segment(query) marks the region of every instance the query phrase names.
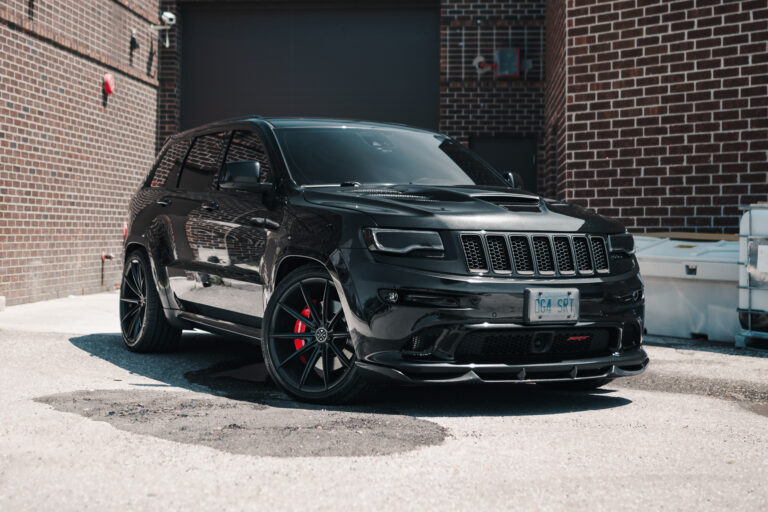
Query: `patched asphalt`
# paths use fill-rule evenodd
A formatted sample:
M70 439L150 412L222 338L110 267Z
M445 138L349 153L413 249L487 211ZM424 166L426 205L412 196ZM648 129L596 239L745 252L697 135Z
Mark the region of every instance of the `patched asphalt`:
M114 427L131 433L147 435L171 441L204 446L234 454L281 457L334 456L381 456L439 444L445 439L448 430L433 422L403 415L382 415L308 408L280 409L257 403L218 397L203 398L179 393L143 390L95 390L71 392L41 397L35 400L48 405L59 411L78 414L91 420L107 422Z
M114 328L115 293L10 308L0 314L0 509L112 510L267 509L290 510L504 510L515 507L536 510L657 510L759 510L768 502L768 350L738 350L723 344L649 338L650 369L642 376L618 380L592 393L557 392L530 385L506 385L423 388L379 388L362 403L340 407L313 406L297 402L279 391L266 376L258 347L233 339L194 332L186 333L178 353L149 355L127 352Z

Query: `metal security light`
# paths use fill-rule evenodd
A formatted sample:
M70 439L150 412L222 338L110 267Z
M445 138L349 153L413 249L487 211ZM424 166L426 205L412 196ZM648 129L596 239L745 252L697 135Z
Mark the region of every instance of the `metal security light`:
M176 15L169 11L164 11L161 16L162 25L150 25L150 30L160 36L160 33L163 31L165 36L163 40L164 47L167 48L169 47L169 31L176 23Z

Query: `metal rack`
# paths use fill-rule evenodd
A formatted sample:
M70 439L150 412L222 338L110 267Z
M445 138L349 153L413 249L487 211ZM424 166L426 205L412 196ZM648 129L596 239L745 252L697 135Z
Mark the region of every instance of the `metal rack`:
M745 238L747 243L746 250L746 257L745 261L739 261L739 265L747 267L746 274L746 285L739 284L739 290L747 290L748 303L746 309L738 309L739 313L743 312L747 314L747 329L742 328L735 337L735 346L738 348L745 348L747 344L748 338L768 340L768 332L753 330L752 322L753 314L761 314L768 315L768 311L753 309L753 290L763 290L768 291L768 283L764 286L753 286L751 282L751 276L749 272L749 255L750 243L755 242L759 239L768 239L768 233L761 233L755 234L753 231L753 216L751 212L754 210L768 210L768 203L759 203L752 205L739 207L740 211L749 212L749 234L745 234L739 233L739 239ZM756 257L755 265L757 265L757 255Z

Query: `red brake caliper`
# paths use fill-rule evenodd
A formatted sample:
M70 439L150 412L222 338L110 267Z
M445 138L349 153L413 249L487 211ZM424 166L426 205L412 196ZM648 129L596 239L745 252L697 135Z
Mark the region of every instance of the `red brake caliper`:
M305 333L307 326L302 321L296 320L295 324L294 333ZM294 342L296 350L300 349L306 344L305 340L296 338ZM310 319L310 311L308 307L305 307L301 312L302 316ZM304 356L299 356L302 363L306 364L307 360Z

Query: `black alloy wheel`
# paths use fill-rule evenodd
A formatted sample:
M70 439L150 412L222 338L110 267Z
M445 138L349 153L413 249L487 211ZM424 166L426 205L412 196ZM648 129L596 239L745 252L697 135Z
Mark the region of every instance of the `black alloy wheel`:
M364 385L354 364L355 354L345 316L335 285L325 270L318 267L303 267L280 283L272 297L265 316L263 348L267 367L273 379L288 393L304 400L322 403L344 403L349 401L361 391Z
M120 291L120 305L119 309L121 330L124 342L129 349L136 352L160 352L172 350L177 346L180 338L181 330L170 325L166 318L156 289L148 258L142 250L135 250L126 258Z
M125 342L129 345L135 344L138 339L145 322L146 310L147 281L140 259L131 257L125 266L120 294L120 309L121 327Z

